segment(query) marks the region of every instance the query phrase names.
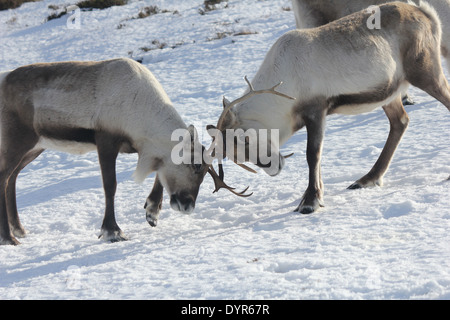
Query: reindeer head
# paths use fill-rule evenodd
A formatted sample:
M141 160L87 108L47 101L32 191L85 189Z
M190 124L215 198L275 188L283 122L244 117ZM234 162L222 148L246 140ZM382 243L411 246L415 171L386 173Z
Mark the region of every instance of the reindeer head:
M196 129L191 125L185 133L181 143L172 149L171 159L165 163L161 165L158 171L158 175L163 186L170 195L170 204L172 209L186 213L191 213L194 209L200 186L207 172L210 174L214 180L215 188L213 192L217 192L219 189L224 188L235 194L242 197L247 197L252 194L245 194L248 188L240 192L234 191L234 188L230 187L224 183L222 168L217 175L212 165L206 163L204 158L205 148L198 140L198 135Z
M243 162L250 162L261 168L267 173L272 176L278 174L281 170L284 164L284 159L292 155L284 156L280 154L279 147L279 139L277 130L266 128L258 122L253 120L251 124L241 124L234 108L234 106L256 95L267 93L293 100L293 98L275 90L282 82L269 89L255 90L249 81L246 76L245 79L250 89L245 95L231 102L224 97L223 102L224 109L220 117L216 126L208 124L207 129L213 140L213 156L219 159L227 157L243 168L251 172L255 172L254 170L243 164ZM223 170L221 165L219 160L219 169Z
M170 204L172 209L186 213L191 213L194 209L200 186L209 167L205 162L203 158L203 152L205 148L199 143L196 129L191 125L185 135L179 146L178 150L174 148L171 155L171 159L167 161L158 169L158 175L164 187L170 195ZM176 160L173 153L182 150L184 157L182 162Z

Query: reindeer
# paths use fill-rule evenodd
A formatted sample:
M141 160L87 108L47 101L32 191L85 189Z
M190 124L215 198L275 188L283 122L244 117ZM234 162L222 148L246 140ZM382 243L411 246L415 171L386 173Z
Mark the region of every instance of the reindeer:
M0 163L0 244L20 244L16 237L24 237L25 231L18 216L16 200L16 179L20 171L46 149L53 149L78 154L97 150L101 169L105 198L105 211L100 237L113 242L127 239L115 221L114 198L117 186L115 168L116 159L119 153L138 153L137 167L133 175L136 182L141 183L152 172L157 171L153 189L147 200L146 218L150 225L156 226L162 200L163 188L170 194L170 204L172 209L189 214L194 208L200 185L207 171L212 175L217 189L221 187L231 190L205 162L175 165L171 159L171 151L177 142L171 140L171 134L176 129L185 129L189 137L183 141L188 149L198 143L195 128L184 123L160 84L150 71L132 59L115 59L98 62L66 62L33 64L0 74L0 106L1 128Z
M319 0L292 0L293 7L297 28L310 28L317 27L338 19L355 12L365 9L370 10L370 6L383 4L389 2L389 0L337 0L333 1ZM448 70L450 70L450 0L427 0L433 6L438 13L443 24L442 27L441 54L447 61ZM402 101L404 105L413 105L415 101L404 91ZM413 1L417 3L421 0L399 0L402 2L408 2Z
M230 102L224 98L224 109L216 126L208 125L208 132L214 137L213 131L261 129L279 131L279 141L266 140L267 148L277 156L271 157L276 163L269 166L278 170L270 170L257 159L250 161L271 175L279 174L284 164L284 157L280 155L278 146L283 144L299 129L307 127L307 145L306 156L309 169L309 184L298 206L295 211L305 214L311 213L324 206L323 195L324 190L320 166L323 141L327 114L358 114L371 111L382 106L390 122L390 131L385 145L373 168L364 176L349 186L349 190L382 185L382 180L394 153L408 125L409 119L401 100L401 92L411 84L423 90L441 102L450 110L450 87L443 73L440 59L441 37L440 21L434 9L425 3L414 5L395 2L380 6L381 20L381 29L369 29L366 24L371 14L364 10L317 28L290 31L279 38L269 51L243 97ZM235 148L240 143L246 143L246 151L250 147L247 140L236 139L230 146ZM231 150L227 143L222 151L213 141L213 146L225 155ZM271 86L284 80L277 91ZM249 161L247 153L244 161Z
M331 1L327 0L292 0L293 9L297 27L301 29L318 27L353 13L367 8L373 5L378 5L390 2L389 0L335 0ZM439 16L442 24L441 54L446 59L449 72L450 70L450 0L427 0L428 3L435 9ZM418 4L420 0L399 0L402 2L413 2Z

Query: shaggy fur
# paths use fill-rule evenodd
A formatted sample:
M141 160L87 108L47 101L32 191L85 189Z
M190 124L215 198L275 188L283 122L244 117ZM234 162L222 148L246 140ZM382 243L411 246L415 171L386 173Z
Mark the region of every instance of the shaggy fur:
M390 2L389 0L292 0L293 9L295 16L297 28L312 28L320 26L341 18L355 12L365 9L372 5L378 5ZM450 72L450 0L426 0L434 8L438 15L442 24L442 43L441 54L446 60L448 69ZM406 3L409 2L419 4L420 0L399 0Z

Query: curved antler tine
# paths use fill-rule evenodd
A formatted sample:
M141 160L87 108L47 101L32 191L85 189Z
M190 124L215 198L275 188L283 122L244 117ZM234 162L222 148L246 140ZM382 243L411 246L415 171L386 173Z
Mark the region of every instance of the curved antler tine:
M239 192L234 191L235 188L228 189L230 190L229 191L238 196L243 197L249 197L254 194L253 193L253 192L249 194L245 194L245 193L249 188L249 186L247 186L243 191Z
M282 84L283 84L283 81L280 81L277 85L273 86L270 90L274 90ZM295 99L291 97L290 97L290 99Z
M257 173L255 170L241 163L236 163L237 165L246 170L252 173Z
M252 195L254 193L246 194L245 193L249 187L240 192L238 192L234 191L235 188L230 187L227 185L225 183L217 174L212 165L211 165L207 172L210 174L213 179L215 187L215 190L212 192L214 193L218 191L222 188L224 188L228 190L234 194L241 197L248 197Z
M244 79L248 85L251 92L255 91L252 85L248 79L246 74L244 77Z
M251 196L253 193L253 192L247 195L244 195L244 194L249 188L249 186L246 187L248 188L246 188L238 194L241 196L246 197L247 197Z

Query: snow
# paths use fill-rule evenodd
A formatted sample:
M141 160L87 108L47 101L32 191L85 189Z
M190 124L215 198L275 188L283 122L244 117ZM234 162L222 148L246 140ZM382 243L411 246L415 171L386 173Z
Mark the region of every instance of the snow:
M422 91L411 87L410 92L418 104L407 107L411 122L384 180L384 186L360 190L346 190L348 186L367 172L376 160L387 137L389 125L382 109L357 116L329 116L322 165L326 206L310 216L293 213L308 182L307 164L305 159L306 133L302 129L281 149L285 154L294 152L280 175L271 177L258 170L258 174L251 174L229 162L225 165L227 183L241 189L249 184L253 197L238 198L225 190L212 194L214 182L207 176L201 187L195 211L187 216L171 210L166 193L158 226L152 229L146 221L143 206L155 176L148 177L142 186L135 184L131 177L138 158L134 155L120 155L117 166L118 187L116 199L116 219L130 241L110 243L97 239L103 215L104 198L96 152L80 156L47 151L23 170L18 180L17 199L22 222L28 233L19 246L0 246L0 299L450 299L450 202L448 177L450 173L450 117L447 109ZM25 4L16 9L0 12L0 70L5 71L33 62L72 60L98 60L116 57L130 57L141 60L158 78L186 123L196 125L206 146L211 142L204 131L206 124L215 124L220 114L222 94L234 99L245 90L244 74L252 78L270 47L277 38L295 26L293 11L282 10L291 5L289 0L233 0L201 16L202 0L131 1L127 6L81 12L80 30L66 27L67 16L46 22L46 17L54 11L48 5L68 5L70 0L48 0ZM151 5L170 11L141 19L133 19L142 8ZM146 50L155 48L159 44L166 43L163 49Z

